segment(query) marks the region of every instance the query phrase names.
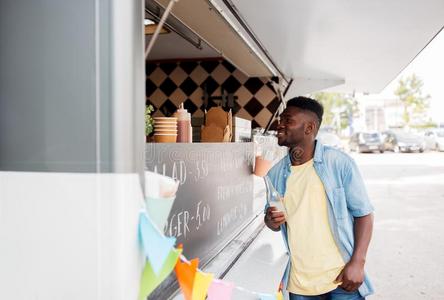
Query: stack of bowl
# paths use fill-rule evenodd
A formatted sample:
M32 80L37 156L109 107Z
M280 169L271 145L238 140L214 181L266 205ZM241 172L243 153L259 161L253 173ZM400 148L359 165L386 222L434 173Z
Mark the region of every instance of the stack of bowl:
M175 117L154 117L154 141L157 143L175 143L177 138L177 118Z

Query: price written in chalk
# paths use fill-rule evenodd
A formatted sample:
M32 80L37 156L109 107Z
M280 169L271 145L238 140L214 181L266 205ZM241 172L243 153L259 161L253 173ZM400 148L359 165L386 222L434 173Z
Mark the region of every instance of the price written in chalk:
M185 210L172 214L166 229L165 232L170 236L180 237L183 236L186 240L187 234L193 231L198 231L203 226L210 221L211 213L211 209L209 204L199 201L196 206L195 210Z
M206 161L197 160L197 161L187 163L183 161L174 161L172 164L171 169L168 169L165 163L161 164L159 167L155 164L153 171L156 173L161 173L162 175L169 176L179 181L181 185L186 183L187 179L192 178L197 182L204 179L208 176L209 172L208 162Z
M195 161L195 167L194 178L196 182L203 179L207 177L209 172L208 165L207 161L201 161L197 160L199 161Z

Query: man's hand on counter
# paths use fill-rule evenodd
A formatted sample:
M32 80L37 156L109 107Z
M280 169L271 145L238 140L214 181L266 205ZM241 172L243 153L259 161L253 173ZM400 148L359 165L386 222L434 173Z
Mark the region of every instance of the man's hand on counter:
M278 211L276 207L268 207L265 215L264 220L265 224L272 230L275 231L279 231L280 229L280 225L281 225L286 222L285 218L284 213L280 211Z

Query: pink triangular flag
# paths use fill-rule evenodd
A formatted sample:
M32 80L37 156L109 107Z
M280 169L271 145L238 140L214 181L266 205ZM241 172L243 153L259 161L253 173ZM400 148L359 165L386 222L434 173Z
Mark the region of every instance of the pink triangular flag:
M214 279L211 284L208 290L208 300L227 300L231 299L232 291L234 287L234 284L230 282L222 281L223 280Z

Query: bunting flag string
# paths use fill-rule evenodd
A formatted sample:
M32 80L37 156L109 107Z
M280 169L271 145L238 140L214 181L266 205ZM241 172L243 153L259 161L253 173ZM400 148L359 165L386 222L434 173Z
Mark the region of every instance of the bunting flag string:
M146 257L149 261L154 272L159 275L163 265L168 256L176 241L175 237L166 237L161 233L159 231L145 211L144 213L140 213L139 220L139 233L142 243L144 251ZM150 247L150 243L156 247Z
M186 300L228 300L232 298L233 290L237 290L246 293L252 294L255 298L266 300L272 299L281 300L283 299L281 291L274 295L254 292L224 280L219 279L215 279L213 274L204 272L198 268L199 258L188 260L182 253L181 246L175 248L176 239L173 237L166 237L162 231L166 224L168 216L174 203L179 183L177 180L151 172L145 172L145 176L152 187L146 195L144 206L141 210L139 217L139 238L146 260L145 266L141 276L139 295L139 300L146 300L149 295L175 270L176 275L179 285Z
M194 285L195 277L197 270L199 259L195 258L189 262L184 262L178 261L175 268L176 275L180 286L186 300L192 300L192 294Z
M234 289L254 295L257 299L266 300L283 300L282 292L272 294L258 293L219 279L213 279L214 275L209 273L204 272L198 268L199 260L197 257L189 261L182 253L182 249L175 249L174 247L176 240L174 237L165 237L151 219L145 210L142 210L139 217L139 237L146 258L146 262L141 279L139 296L139 300L145 300L163 280L165 280L174 268L179 285L186 300L203 300L207 298L209 300L230 300Z
M181 253L182 253L182 249L175 249L173 248L170 252L161 270L158 275L155 274L149 262L146 263L142 274L140 285L139 296L139 300L145 300L151 292L165 280L175 267Z
M205 300L210 285L213 280L213 274L200 272L195 273L194 285L193 283L192 299L195 300Z
M234 286L234 284L230 282L223 281L218 279L214 279L209 287L207 295L208 295L208 300L220 300L231 299L232 293Z
M151 219L155 224L159 230L163 230L166 225L168 217L174 203L175 197L165 198L157 198L151 197L146 199L146 205L147 211Z

